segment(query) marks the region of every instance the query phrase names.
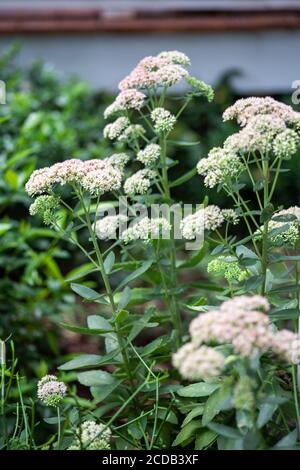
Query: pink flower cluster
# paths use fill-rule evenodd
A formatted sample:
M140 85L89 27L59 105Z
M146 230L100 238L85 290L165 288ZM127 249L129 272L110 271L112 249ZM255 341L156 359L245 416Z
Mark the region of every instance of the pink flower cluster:
M129 75L122 80L119 85L119 89L122 91L129 89L140 89L161 86L171 86L178 82L183 78L188 76L188 72L184 67L190 64L189 60L185 54L175 51L169 51L167 52L163 52L156 56L149 56L142 59Z
M26 191L30 196L34 196L45 193L49 193L56 184L62 185L69 184L78 184L93 195L100 195L106 192L119 189L122 182L122 173L118 167L110 162L109 159L99 160L95 159L84 161L77 159L72 159L47 167L34 171L30 177L25 187Z
M287 330L283 330L276 332L269 323L269 319L266 313L270 308L266 299L260 296L241 296L224 302L221 306L219 310L214 310L200 315L190 323L190 332L192 339L192 343L200 346L203 344L231 344L235 352L245 357L250 357L257 352L263 353L268 351L279 357L283 360L290 363L298 363L300 358L300 341L296 334Z
M172 360L173 365L177 368L182 376L186 379L192 381L207 380L221 375L223 369L225 364L225 357L221 353L210 347L203 345L198 347L192 343L188 343L184 345L173 355Z
M250 97L248 98L239 100L232 106L226 109L223 115L224 122L225 121L233 119L237 119L237 122L243 127L249 123L250 119L257 115L275 115L282 119L287 124L293 125L294 124L300 123L300 113L293 110L292 107L277 101L271 97Z
M141 92L137 90L133 89L128 89L121 91L112 104L105 109L104 114L105 119L114 114L118 112L123 111L130 109L140 110L143 107L146 96Z

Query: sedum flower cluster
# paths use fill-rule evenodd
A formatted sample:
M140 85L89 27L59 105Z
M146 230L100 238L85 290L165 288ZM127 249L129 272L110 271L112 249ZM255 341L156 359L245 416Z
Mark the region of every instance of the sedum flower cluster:
M288 330L275 331L269 323L269 319L266 313L271 309L265 297L257 296L239 296L222 303L219 310L214 310L201 314L191 322L190 327L191 342L183 346L173 357L173 362L183 376L190 380L199 380L200 376L204 378L220 375L221 371L221 359L218 360L219 368L215 366L210 370L208 366L210 359L206 361L207 356L203 356L202 360L199 359L199 351L203 351L203 344L212 350L211 346L227 344L231 346L235 354L245 358L251 358L256 354L270 353L276 356L281 360L290 363L300 363L300 341L295 333Z
M245 169L243 158L251 154L267 155L269 159L272 155L278 159L286 160L291 158L296 152L300 144L300 113L293 110L290 106L279 102L270 97L260 98L253 97L239 100L225 111L223 115L223 120L236 119L241 126L241 130L227 138L222 147L212 149L209 153L207 158L202 158L197 165L197 172L204 177L204 182L207 187L212 188L220 184L232 185Z
M104 117L105 119L109 117L114 114L126 111L131 109L140 110L144 105L146 95L139 91L134 89L127 89L120 92L113 103L109 106L108 106L104 112Z
M289 106L270 97L261 98L252 97L238 100L234 105L230 107L224 112L223 117L224 121L231 119L236 119L243 129L232 136L225 142L224 147L240 153L252 152L257 150L263 153L274 153L275 157L289 159L296 150L300 142L300 138L298 133L300 121L300 113L296 112Z
M300 113L295 111L289 106L276 100L271 97L251 97L238 100L235 104L231 106L224 112L223 117L224 121L235 119L242 127L246 126L251 118L258 115L276 115L285 121L288 125L298 125L300 121Z
M147 242L153 239L157 239L164 235L164 234L169 235L171 228L170 224L166 218L162 217L153 218L143 217L140 221L136 222L130 227L122 233L122 238L126 244L133 241L138 240L142 240Z
M225 219L227 222L235 224L238 223L239 218L235 211L230 209L221 210L218 206L214 205L208 205L207 207L198 209L195 213L184 217L180 224L180 227L183 238L189 240L193 240L199 235L203 234L204 230L213 231L220 227L224 223Z
M119 84L119 89L122 91L130 89L144 89L162 86L168 87L178 83L182 79L188 76L188 72L185 68L190 65L190 60L184 53L177 51L165 51L167 52L162 52L156 56L148 56L142 59L132 71L129 75L124 78Z
M153 121L154 125L154 130L159 134L166 134L170 132L173 128L176 122L176 117L166 109L160 107L156 107L151 113L151 120Z
M57 377L54 375L46 375L38 382L37 391L38 398L47 406L53 406L57 407L62 403L63 399L66 395L67 389L66 385L62 382L58 381Z
M227 149L215 147L209 152L208 157L200 160L197 165L197 170L198 174L204 176L204 184L211 189L219 184L234 181L238 178L245 168L244 164L240 160L238 156L233 152Z
M147 193L153 183L156 176L156 172L152 170L148 169L141 169L128 178L126 180L124 184L124 192L128 195L132 196L137 195L143 195Z
M177 368L185 379L192 381L199 381L204 379L208 379L220 376L224 368L225 362L225 356L213 348L203 345L198 347L193 343L191 342L184 345L173 355L172 360L173 365Z
M218 277L224 277L229 283L240 282L246 280L249 276L248 272L240 267L238 261L232 257L221 256L209 262L207 269L208 273Z
M137 159L147 167L149 166L153 166L159 158L161 153L161 149L160 145L152 143L152 144L147 145L144 149L140 150L137 154Z
M101 240L116 239L116 234L121 225L127 223L127 216L121 214L117 214L119 215L107 216L102 218L96 221L95 228L96 233L97 237Z
M144 136L145 130L140 124L134 124L130 122L128 111L134 110L140 112L143 107L147 104L148 97L141 89L147 91L151 94L153 90L159 87L169 87L174 85L183 79L190 77L186 68L190 65L190 60L184 53L177 51L165 51L155 56L149 56L142 59L132 71L129 75L124 78L119 84L120 92L112 104L105 109L104 116L106 119L119 113L119 117L113 122L106 125L103 132L105 138L112 140L117 140L123 142L136 140ZM161 111L155 111L153 120L155 129L158 133L169 132L172 128L176 120L168 111L163 108L156 108ZM204 83L202 84L203 93L205 94ZM207 87L206 93L210 93Z
M111 448L110 444L111 434L111 430L102 423L98 424L94 421L88 420L82 423L76 430L76 438L74 442L67 450L108 450Z
M34 171L27 182L25 189L30 196L35 196L43 194L51 193L56 185L63 186L67 184L80 186L84 190L88 192L91 196L99 196L107 192L118 190L121 186L123 174L122 169L125 164L125 154L115 154L107 159L99 160L95 159L84 161L77 159L71 159L40 169ZM30 210L36 213L39 211L40 204L54 204L54 199L43 199L39 203Z
M60 205L60 200L58 197L51 195L42 195L37 197L35 201L30 205L29 212L31 216L37 215L41 217L45 225L49 225L53 224L56 218L55 216L56 212Z
M269 243L275 246L288 246L293 247L299 242L300 236L300 208L296 206L276 212L268 224L268 231ZM262 231L258 229L255 233L255 238L260 240Z

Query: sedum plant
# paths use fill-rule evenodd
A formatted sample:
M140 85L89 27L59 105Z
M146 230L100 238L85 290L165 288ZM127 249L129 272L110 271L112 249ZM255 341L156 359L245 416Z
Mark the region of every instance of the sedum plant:
M87 302L93 302L99 306L99 314L87 316L87 327L63 324L68 330L103 337L105 346L104 355L81 355L60 366L61 371L77 370L78 381L91 389L90 409L94 416L104 416L106 421L99 436L91 423L91 434L105 446L102 434L109 428L114 436L112 445L117 448L154 449L195 444L197 449L211 447L240 449L297 447L297 433L300 423L296 370L299 359L298 326L299 308L298 255L290 252L297 249L299 237L298 208L283 209L273 207L272 200L284 163L295 153L299 143L299 114L289 107L270 98L251 98L239 101L224 112L224 120L236 118L242 129L227 139L222 147L213 149L194 169L176 179L172 179L172 169L181 163L171 158L170 148L188 144L174 140L174 129L191 100L203 96L210 102L214 96L211 87L189 74L190 61L186 55L176 50L144 58L119 85L120 93L103 115L108 120L102 135L114 146L114 153L106 158L85 160L71 159L34 171L26 185L26 192L35 199L30 209L31 214L40 216L45 224L83 253L87 262L76 277L70 280L72 290ZM208 198L191 210L174 202L173 189L189 180L197 172L204 177L204 185L224 192L233 206L226 209L208 203ZM183 281L185 272L197 266L205 257L209 275L225 279L227 284ZM166 109L166 100L169 88L184 80L190 91L177 99L178 111ZM234 233L243 222L249 234L240 241ZM253 189L254 201L245 200L244 189L249 181ZM200 313L191 323L189 343L186 317ZM98 275L99 289L92 289L88 281ZM294 320L294 332L282 327L289 320ZM141 345L142 333L156 338ZM181 387L181 379L196 383ZM192 255L184 255L184 248L193 250ZM174 432L174 425L182 426L180 432ZM78 447L77 439L71 448Z
M98 303L101 315L88 315L87 327L63 325L72 331L104 337L105 355L81 355L61 366L61 370L80 370L77 376L80 383L89 387L96 413L114 411L107 424L116 432L120 428L115 444L117 448L144 448L148 449L170 446L173 439L172 425L177 424L174 402L174 386L169 381L176 372L163 365L170 359L170 351L175 351L182 343L184 334L179 300L182 289L178 288L176 245L173 216L148 213L151 204L172 205L171 188L182 184L195 174L195 170L174 181L170 176L170 169L179 164L168 156L168 146L171 141L170 135L182 112L193 98L203 96L209 100L213 99L213 90L207 85L188 74L189 59L184 54L174 51L143 59L129 76L120 83L120 93L112 104L105 110L105 117L111 121L104 128L103 135L117 146L114 154L106 158L86 160L71 159L34 171L26 185L26 192L35 199L30 208L30 214L42 217L44 223L57 232L59 236L78 248L86 258L87 264L71 284L72 290L86 301ZM176 116L164 107L168 89L182 80L186 80L191 90L180 100ZM115 201L129 201L128 214L103 215L104 210L116 204L107 197L113 197ZM161 327L161 335L146 345L140 346L137 341L141 332ZM99 290L94 290L85 283L74 282L91 275L99 275ZM149 301L142 314L133 307ZM131 282L142 279L143 286L130 288ZM125 222L126 227L116 240L116 233ZM138 214L140 204L148 214ZM208 229L216 224L212 215ZM86 231L88 235L88 243L84 243Z
M236 215L245 225L248 235L240 241L226 229L225 236L216 232L217 236L210 242L215 244L207 269L209 274L223 276L229 285L218 300L224 300L217 311L212 305L198 308L202 313L190 323L191 341L182 346L173 357L173 363L185 379L196 383L179 391L180 396L189 397L209 396L208 400L200 399L195 410L190 402L190 411L175 442L182 445L195 439L196 448L202 449L214 444L221 449L231 449L298 448L300 423L299 402L299 383L297 379L297 366L299 358L298 319L300 314L299 305L298 249L299 243L299 207L285 209L274 207L272 201L281 173L286 171L284 165L296 152L300 143L299 129L300 115L289 106L269 98L243 98L226 110L223 116L224 120L236 119L242 129L228 138L222 147L212 149L207 157L200 160L196 168L208 188L217 188L231 198ZM251 186L254 194L253 200L247 200L243 194L247 184ZM283 325L292 326L294 330L282 329ZM198 430L190 432L193 425Z

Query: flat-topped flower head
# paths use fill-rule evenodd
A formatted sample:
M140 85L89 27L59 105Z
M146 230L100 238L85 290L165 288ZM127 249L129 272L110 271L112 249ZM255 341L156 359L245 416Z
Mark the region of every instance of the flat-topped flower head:
M285 362L293 364L300 364L300 340L295 333L285 329L277 332L273 335L272 342L272 350L274 354L282 358Z
M218 310L212 310L200 315L191 322L190 327L190 333L194 347L199 347L204 344L215 345L221 345L226 344L231 346L235 354L245 358L251 358L257 354L268 353L286 362L298 363L300 359L300 342L296 334L284 329L277 333L270 324L267 313L270 307L268 301L262 296L256 295L254 296L238 296L223 303Z
M194 94L201 96L205 96L207 98L208 102L212 102L214 98L214 91L212 87L203 81L191 76L186 76L186 81L193 89Z
M167 219L162 217L154 218L143 217L142 219L135 223L130 227L122 233L122 238L126 244L133 241L137 240L141 240L149 243L151 239L156 239L169 237L171 226Z
M130 124L130 122L128 118L124 116L121 116L112 123L106 125L103 130L103 136L108 139L110 140L114 140L118 138L125 130Z
M297 151L300 143L300 137L298 133L294 130L290 129L287 129L277 134L273 142L273 150L275 157L281 158L285 160L289 160Z
M181 65L171 64L170 65L166 65L160 68L156 73L156 84L160 86L170 87L181 81L184 78L188 76L188 74L187 70L182 67Z
M243 127L248 124L253 117L259 115L273 115L279 117L288 125L297 125L300 121L300 113L295 111L292 107L277 101L271 97L268 96L263 98L259 97L252 97L237 100L235 104L226 109L223 115L224 121L235 119Z
M286 125L283 119L276 115L267 114L263 115L255 115L249 119L247 125L239 132L228 137L224 143L224 148L235 153L246 154L250 152L260 151L262 153L271 152L274 140L276 136L286 131Z
M188 240L193 240L199 235L203 234L204 230L213 231L223 224L224 218L222 211L218 206L212 205L206 206L208 207L198 209L195 213L187 216L181 221L180 226L181 232L183 237Z
M199 175L204 176L204 182L205 186L212 188L222 183L230 184L236 180L245 169L244 165L233 151L223 148L217 147L219 148L213 148L209 153L207 158L202 158L197 165L197 171Z
M126 153L116 153L105 159L105 161L114 167L115 167L121 171L123 171L128 162L129 162L130 158Z
M82 180L81 184L84 190L88 192L93 197L100 196L107 192L115 191L121 188L122 180L123 175L120 170L113 166L108 164L103 169L99 170L94 170L87 173Z
M239 309L248 310L267 312L270 310L270 305L267 299L260 295L246 296L248 295L240 295L242 296L237 296L222 303L221 310Z
M137 160L138 160L146 166L151 166L156 163L156 162L159 158L161 153L161 147L157 144L148 144L144 149L140 150L137 154Z
M163 52L156 56L149 56L142 59L132 71L129 75L124 78L119 84L119 89L122 91L129 89L146 89L159 86L172 86L183 78L187 76L188 74L184 67L189 65L189 60L186 55L177 51L170 51L168 52Z
M129 110L140 110L144 106L146 95L139 91L135 89L125 89L119 93L114 102L109 106L108 106L104 112L105 119L116 113L123 112Z
M233 225L237 225L239 223L240 217L235 210L231 209L223 209L222 212L223 216L225 221Z
M108 450L112 447L110 445L111 433L112 435L110 428L101 423L97 424L96 421L88 420L83 422L80 426L78 426L75 433L76 435L74 442L67 450Z
M183 346L173 355L172 360L173 364L179 371L183 378L192 381L206 380L217 377L221 375L225 365L225 358L221 353L210 347L204 346L197 347L192 343L188 343Z
M126 180L124 184L124 190L126 194L131 196L136 195L143 195L147 193L153 183L156 176L156 172L152 170L148 169L143 169L138 171Z
M56 183L56 179L51 174L49 167L45 167L34 171L31 175L29 181L26 183L25 188L26 192L31 196L34 196L50 191L52 187L52 185Z
M92 195L100 195L113 190L119 189L122 181L122 173L120 170L125 160L124 153L119 159L119 167L118 169L117 159L114 155L112 160L107 159L103 160L94 159L85 161L74 159L67 160L33 172L28 181L25 188L30 196L34 196L45 193L52 193L57 185L63 186L68 184L81 186ZM43 204L53 204L56 199L44 198L31 208L31 212L36 211L43 201Z
M171 51L164 51L160 53L156 56L160 59L167 60L174 64L182 65L183 66L187 66L191 65L191 62L189 58L185 53L175 50Z
M57 377L53 375L47 375L41 379L38 383L38 390L37 394L39 399L47 406L53 406L57 407L61 404L67 392L67 386L62 382L58 381Z
M176 122L176 117L167 110L163 108L159 107L156 107L151 113L151 119L153 122L155 131L159 134L166 134L170 132L173 128Z
M127 216L120 214L116 215L110 216L109 215L98 220L95 225L96 233L97 237L102 240L112 239L116 239L117 234L117 230L119 229L121 225L126 223L128 219Z

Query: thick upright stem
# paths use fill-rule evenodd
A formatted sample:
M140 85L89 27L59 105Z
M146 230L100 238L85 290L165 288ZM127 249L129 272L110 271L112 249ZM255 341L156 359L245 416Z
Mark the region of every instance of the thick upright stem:
M1 408L2 424L3 430L4 440L6 443L7 437L7 427L5 411L5 372L6 366L5 349L5 345L4 341L0 340L0 351L1 373Z
M266 282L268 262L268 245L267 247L268 239L268 230L269 222L267 219L264 223L262 239L262 271L263 279L261 295L265 295L266 291ZM263 172L264 190L264 210L269 203L269 166L267 158L263 158L262 165Z
M59 451L61 440L61 424L60 409L61 408L57 407L57 413L58 429L58 435L57 444L57 448Z
M117 313L117 308L115 304L114 298L109 279L105 270L104 264L103 257L96 238L95 231L92 226L89 213L86 208L83 197L80 197L85 214L87 227L95 250L98 263L99 270L108 296L114 318ZM115 331L118 343L127 375L132 391L134 391L135 386L130 367L129 359L126 347L124 341L117 324L115 324Z
M174 328L176 332L176 345L177 347L181 345L183 332L181 319L176 297L173 295L171 295L171 312L173 324ZM166 160L166 137L162 136L160 139L161 153L162 175L162 182L165 196L170 202L171 198L170 190ZM171 271L170 275L171 283L172 287L175 288L177 284L176 269L176 249L174 237L173 224L173 219L171 222L172 229L171 227L170 252L170 259ZM172 212L171 214L172 218L173 216Z
M298 366L294 365L292 367L292 374L293 388L294 400L296 413L297 423L297 428L298 438L299 440L300 428L300 411L298 394L297 379L297 367Z

